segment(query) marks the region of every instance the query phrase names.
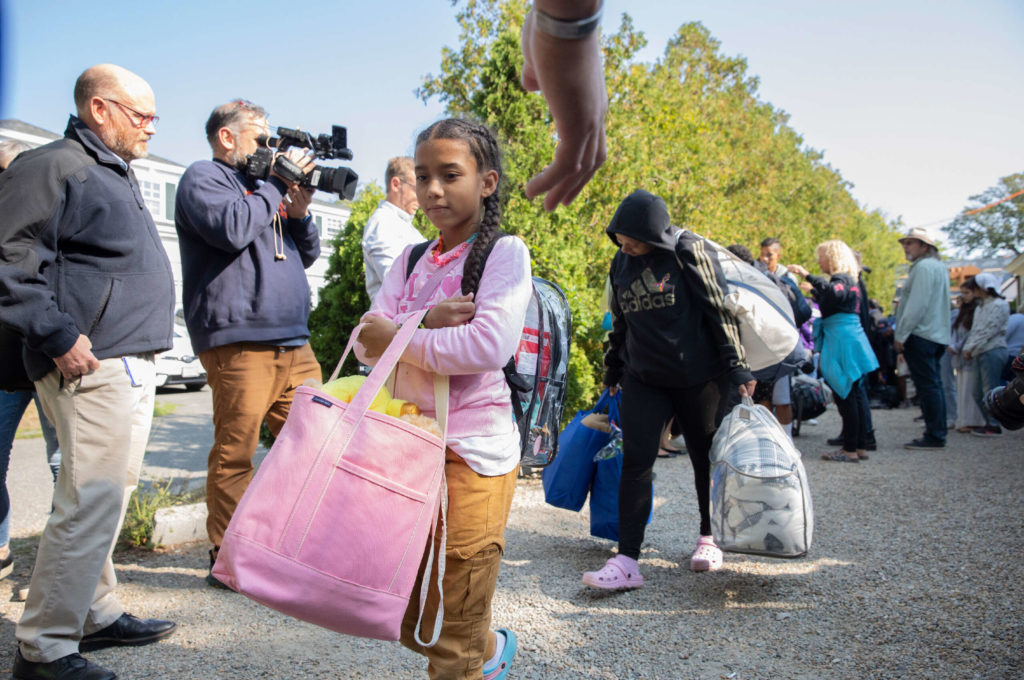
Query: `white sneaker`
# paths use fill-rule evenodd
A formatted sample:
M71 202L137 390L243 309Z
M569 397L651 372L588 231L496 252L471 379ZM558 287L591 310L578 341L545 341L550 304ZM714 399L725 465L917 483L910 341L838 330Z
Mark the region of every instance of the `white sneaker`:
M819 426L819 422L816 418L812 418L804 421L802 423L810 426Z

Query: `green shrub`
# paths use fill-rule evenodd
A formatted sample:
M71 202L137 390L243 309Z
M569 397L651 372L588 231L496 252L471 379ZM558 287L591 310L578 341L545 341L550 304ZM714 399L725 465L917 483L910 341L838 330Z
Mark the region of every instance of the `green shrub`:
M149 488L137 487L129 500L123 525L117 541L117 549L122 550L135 547L151 549L157 547L152 540L156 511L162 508L195 503L203 497L203 491L196 491L176 494L171 492L171 481L157 481Z

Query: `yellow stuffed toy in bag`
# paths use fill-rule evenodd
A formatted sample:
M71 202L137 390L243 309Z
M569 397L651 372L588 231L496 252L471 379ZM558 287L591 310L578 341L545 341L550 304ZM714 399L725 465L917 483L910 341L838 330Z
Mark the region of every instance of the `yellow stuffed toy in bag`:
M392 398L386 386L382 386L370 404L369 409L398 418L424 430L440 438L441 432L439 425L435 419L422 415L418 406L413 402ZM305 384L320 390L341 401L350 403L356 393L362 386L367 377L359 375L352 375L335 379L325 384L321 384L313 379L307 380Z

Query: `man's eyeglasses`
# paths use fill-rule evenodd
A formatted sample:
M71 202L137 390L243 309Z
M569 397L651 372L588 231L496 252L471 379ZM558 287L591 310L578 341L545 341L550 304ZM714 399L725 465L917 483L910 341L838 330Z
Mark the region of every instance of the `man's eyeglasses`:
M100 98L115 104L120 107L132 123L133 127L140 129L144 129L151 123L155 125L159 120L159 116L155 115L148 115L137 111L118 101L108 98L102 97Z

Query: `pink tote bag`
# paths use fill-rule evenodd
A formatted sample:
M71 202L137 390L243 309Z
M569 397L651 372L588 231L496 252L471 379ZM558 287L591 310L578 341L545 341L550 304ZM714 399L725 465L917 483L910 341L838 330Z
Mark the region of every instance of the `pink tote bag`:
M367 410L374 396L390 375L427 310L422 310L407 320L349 405L305 385L298 388L286 423L239 504L227 529L212 573L226 585L260 603L294 617L344 634L397 641L421 560L428 559L419 599L422 605L432 584L439 589L444 570L444 440L392 416ZM448 377L435 375L436 417L444 434L447 430ZM432 567L435 550L426 549L438 527L443 534L436 568ZM431 641L421 642L417 625L416 640L427 647L435 643L440 631L442 612L438 612ZM362 327L358 326L352 333L333 380Z

